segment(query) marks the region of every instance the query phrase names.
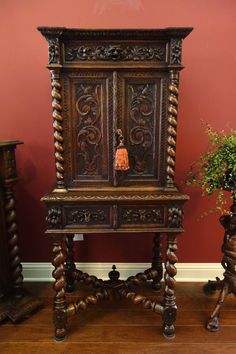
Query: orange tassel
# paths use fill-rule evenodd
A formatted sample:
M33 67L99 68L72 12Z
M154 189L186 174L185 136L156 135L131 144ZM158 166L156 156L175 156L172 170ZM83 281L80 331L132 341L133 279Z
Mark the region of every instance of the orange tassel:
M115 165L115 170L120 170L125 171L129 169L129 162L127 149L123 146L119 147L118 147L115 154L115 162L114 167Z

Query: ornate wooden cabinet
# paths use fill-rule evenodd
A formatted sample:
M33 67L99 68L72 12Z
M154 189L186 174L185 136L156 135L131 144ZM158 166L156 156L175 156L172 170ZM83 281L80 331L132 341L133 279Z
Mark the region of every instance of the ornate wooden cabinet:
M168 338L175 335L174 325L176 314L175 287L177 235L182 232L183 204L189 197L179 192L174 182L176 158L176 146L179 72L183 67L181 62L182 50L182 40L191 32L192 28L171 28L152 30L89 30L43 27L38 27L39 31L46 37L49 47L49 60L48 67L51 73L56 176L56 184L52 192L42 198L47 207L47 234L51 235L53 240L55 292L54 314L57 340L64 339L66 332L66 321L68 317L100 299L108 297L110 289L118 292L121 297L130 299L135 303L141 303L145 307L161 313L163 317L163 332ZM110 281L103 281L83 273L75 268L73 254L73 236L75 232L90 233L104 233L112 231L116 233L125 232L135 233L144 231L155 233L154 242L154 254L151 268L140 274L125 281L119 280L119 273L114 269L109 273ZM153 289L159 289L162 276L161 240L163 235L167 235L167 247L166 251L164 300L162 305L135 293L129 287L142 281L152 280ZM67 291L73 291L75 280L85 282L101 289L94 295L70 304L66 303L65 286ZM116 160L118 148L122 147L129 160L124 168L117 168ZM66 257L64 264L64 241Z

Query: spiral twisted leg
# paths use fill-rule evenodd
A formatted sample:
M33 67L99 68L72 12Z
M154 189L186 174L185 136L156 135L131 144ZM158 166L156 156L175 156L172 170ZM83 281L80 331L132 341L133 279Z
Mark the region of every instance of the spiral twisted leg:
M177 125L178 105L178 72L172 71L170 72L171 76L170 77L169 94L168 101L169 99L168 114L168 127L167 129L168 133L167 144L168 142L167 151L167 187L174 187L175 166L176 144Z
M224 301L227 296L229 292L229 283L226 281L221 291L218 299L214 310L209 319L207 322L206 326L209 331L214 332L219 330L219 317L220 311Z
M18 232L16 220L15 200L13 195L13 191L11 186L6 186L5 191L5 204L6 222L8 238L9 251L10 261L11 272L13 292L16 297L23 297L23 283L22 268L20 259L19 255Z
M163 275L162 256L162 235L158 233L156 233L154 237L153 256L152 265L152 269L157 271L157 275L153 280L152 284L152 288L155 290L159 290L161 289L161 285L160 283L162 279Z
M168 234L167 247L165 267L165 273L164 277L165 281L164 306L163 319L163 333L167 338L171 338L175 337L175 332L174 323L176 319L176 314L177 310L175 292L176 282L174 278L177 273L176 269L175 264L178 260L176 255L177 247L177 234Z
M54 70L51 71L52 79L52 101L53 115L54 139L55 155L56 165L56 169L57 189L62 192L66 191L64 181L64 159L63 155L64 151L63 142L64 144L63 131L63 127L62 106L61 85L59 79L59 73Z
M54 287L55 294L54 299L54 313L55 335L55 339L59 341L64 339L66 332L66 308L65 291L64 286L65 288L64 264L64 258L62 246L62 241L59 237L61 236L54 236L53 245L53 252L54 258L52 263L54 267L53 273L52 274L55 280Z
M66 251L65 273L66 279L66 291L69 292L73 292L75 288L74 284L76 275L75 272L76 269L74 261L74 254L73 249L74 243L73 239L74 235L69 235L69 233L66 237L65 241Z

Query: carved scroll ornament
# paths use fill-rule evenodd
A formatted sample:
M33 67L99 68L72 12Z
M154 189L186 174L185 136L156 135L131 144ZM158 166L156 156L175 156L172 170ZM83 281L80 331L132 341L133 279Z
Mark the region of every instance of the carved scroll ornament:
M137 85L129 85L129 89L131 93L131 98L129 116L130 114L129 141L131 146L136 146L136 148L131 151L131 155L133 162L131 167L136 174L142 174L147 171L148 158L152 156L153 136L153 126L154 104L153 91L149 84L143 85Z
M163 221L163 214L161 209L127 209L123 211L122 216L122 221L125 223L162 223Z
M159 46L159 47L133 46L131 45L127 46L117 45L102 45L98 46L90 45L83 46L75 47L67 47L65 50L65 57L66 61L73 61L77 60L88 61L97 61L95 60L108 61L110 60L115 61L143 61L148 60L165 61L165 51L164 47Z
M102 223L105 219L105 215L104 210L99 210L101 209L95 210L84 209L80 210L76 210L70 213L69 216L69 224L81 224L98 223Z
M76 102L76 109L78 113L77 136L78 151L79 155L82 159L79 173L83 175L94 175L98 173L99 167L99 162L101 162L101 156L98 151L100 146L102 135L100 126L101 122L101 106L100 97L101 85L80 85L78 92L78 98Z

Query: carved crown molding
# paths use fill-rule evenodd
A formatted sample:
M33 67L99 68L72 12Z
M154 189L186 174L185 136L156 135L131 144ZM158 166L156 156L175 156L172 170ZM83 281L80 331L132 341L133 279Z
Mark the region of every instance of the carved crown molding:
M82 29L59 27L47 27L41 26L37 28L47 39L50 36L60 36L63 40L69 38L75 38L78 40L84 39L99 40L105 40L136 39L151 40L171 38L180 38L184 39L194 29L190 27L173 27L158 29L98 29L94 30L88 29Z

